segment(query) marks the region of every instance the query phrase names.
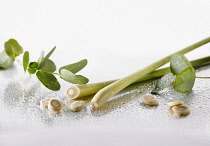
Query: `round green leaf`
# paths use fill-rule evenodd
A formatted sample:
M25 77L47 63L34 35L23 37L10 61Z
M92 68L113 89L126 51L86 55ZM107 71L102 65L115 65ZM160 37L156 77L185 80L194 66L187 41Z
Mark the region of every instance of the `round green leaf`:
M189 67L192 67L191 63L190 63L186 57L183 55L180 54L172 56L170 63L170 67L171 71L174 75L177 75L185 69Z
M33 68L28 68L28 73L31 74L35 74L37 70Z
M6 68L7 67L11 66L13 64L14 60L14 58L13 57L9 57L5 51L5 49L0 55L0 67Z
M29 52L27 51L25 51L23 57L23 66L25 73L27 68L28 67L29 59Z
M5 45L5 50L8 56L13 57L19 56L19 55L23 53L23 49L15 39L9 39L6 43L5 41L4 47Z
M61 73L61 78L71 83L76 84L84 84L88 83L89 80L85 77L81 75L76 75L73 73L65 69L62 69L60 73Z
M187 93L191 91L194 85L195 80L196 76L196 72L194 68L193 67L189 67L187 68L177 75L177 76L174 82L173 88L177 91L183 93Z
M154 89L151 93L156 94L160 91L166 88L172 83L173 83L176 77L176 76L171 73L169 73L165 75L159 80Z
M36 69L38 67L38 63L36 62L30 62L29 65L30 68L32 68Z
M49 72L53 72L52 73L56 71L56 66L54 62L52 60L48 59L48 62L47 60L45 67L41 70L45 70Z
M52 74L47 73L42 71L38 71L36 74L37 77L42 84L47 88L54 91L58 91L60 88L60 84L57 80L55 76Z

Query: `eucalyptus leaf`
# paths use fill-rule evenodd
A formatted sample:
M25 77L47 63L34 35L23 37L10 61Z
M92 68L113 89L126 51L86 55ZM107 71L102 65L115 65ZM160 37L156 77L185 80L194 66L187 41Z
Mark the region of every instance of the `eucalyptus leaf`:
M87 59L84 59L80 61L75 63L64 66L59 69L60 74L61 72L62 71L60 70L65 69L75 74L76 73L80 71L82 69L87 65Z
M42 60L39 65L37 69L39 70L40 69L44 68L49 58L52 54L56 48L55 46Z
M60 71L61 75L60 77L66 81L67 81L74 84L84 84L88 83L89 80L85 77L81 75L76 75L70 71L66 70L67 69L63 69Z
M38 65L38 62L30 62L29 65L30 69L31 68L37 69Z
M192 89L193 88L196 76L196 72L194 68L193 67L189 67L187 68L177 75L176 79L175 79L173 87L177 92L186 93L190 92Z
M13 57L9 57L5 51L5 50L1 52L3 53L0 53L0 67L4 68L8 67L12 65L14 61L14 58Z
M166 88L171 84L173 83L176 77L176 76L171 73L169 73L165 75L159 80L154 89L151 93L156 94L160 91Z
M5 50L8 56L13 57L19 56L19 55L23 53L23 49L15 39L9 39L6 43L5 41L4 48L5 46Z
M31 74L35 74L37 70L33 68L28 68L28 73Z
M39 65L44 58L44 51L42 51L38 60Z
M58 91L60 88L60 84L57 80L55 76L52 74L47 73L42 71L38 71L36 74L37 77L44 86L49 89L54 91Z
M174 75L177 75L185 69L189 67L192 67L191 63L190 63L186 57L183 55L180 54L172 56L170 63L170 67L171 71Z
M29 62L29 52L27 51L25 51L23 57L23 64L24 72L26 72Z
M49 72L53 72L52 73L56 71L56 66L54 62L51 60L49 58L45 66L42 70L45 70Z

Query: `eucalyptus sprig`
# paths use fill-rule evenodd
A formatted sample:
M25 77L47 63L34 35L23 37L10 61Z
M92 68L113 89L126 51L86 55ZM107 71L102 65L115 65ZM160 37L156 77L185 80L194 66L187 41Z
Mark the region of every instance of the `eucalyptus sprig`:
M152 92L153 94L157 94L160 91L164 89L170 85L173 84L173 88L178 92L183 93L187 93L191 91L194 85L195 80L196 76L196 72L192 65L191 64L185 56L180 54L178 54L171 57L170 66L171 73L169 73L165 75L160 79L156 85L154 90Z
M2 68L6 68L10 66L16 61L23 66L23 69L25 73L26 71L30 74L36 74L36 76L43 85L47 88L54 91L58 91L60 88L60 84L55 76L55 75L60 76L60 78L68 82L75 84L84 84L88 83L89 79L81 75L76 75L76 73L83 69L87 64L87 59L84 59L78 62L64 66L60 68L58 73L54 72L56 71L56 67L55 63L51 60L49 59L51 55L52 55L56 48L55 46L46 56L44 56L44 52L40 52L42 53L37 61L30 62L30 53L27 51L24 52L24 50L20 44L14 39L9 39L4 45L5 48L0 55L0 67ZM19 60L18 60L17 56L21 55L19 54L23 54L23 61Z

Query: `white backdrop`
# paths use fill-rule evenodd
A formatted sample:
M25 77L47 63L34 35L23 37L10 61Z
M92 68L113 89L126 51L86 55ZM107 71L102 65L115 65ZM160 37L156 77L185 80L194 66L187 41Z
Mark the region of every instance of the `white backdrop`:
M210 0L129 0L38 0L34 1L26 0L0 0L0 49L4 47L4 42L11 38L18 40L21 45L32 54L32 60L38 58L39 54L42 50L48 51L55 46L58 46L52 58L59 66L68 64L86 58L89 62L88 66L80 73L90 78L90 82L103 81L122 77L127 75L167 55L203 39L210 36ZM202 57L210 54L210 45L207 45L187 55L190 60Z

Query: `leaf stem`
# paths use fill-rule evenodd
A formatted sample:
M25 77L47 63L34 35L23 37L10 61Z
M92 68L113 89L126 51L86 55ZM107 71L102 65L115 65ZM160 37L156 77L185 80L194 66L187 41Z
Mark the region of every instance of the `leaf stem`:
M79 99L96 93L103 88L116 81L120 79L115 79L117 80L113 80L102 82L89 84L75 85L70 86L66 91L66 96L70 98L71 99ZM159 69L152 72L148 74L141 78L140 78L135 82L134 83L140 82L148 80L162 77L162 76L171 72L169 67L164 68L160 69ZM191 61L192 66L196 68L197 68L203 65L210 64L210 56L206 57L198 59Z
M52 74L57 75L59 75L60 77L61 74L53 72L46 71L46 70L41 69L38 71L41 71Z
M23 66L23 62L16 57L14 57L15 61L22 66Z
M185 54L209 42L210 42L210 37L207 38L196 43L188 47L174 53L159 60L148 66L133 73L123 78L116 81L105 87L98 92L96 94L91 101L91 104L93 108L98 108L101 106L113 96L126 87L131 84L138 80L140 78L150 73L156 69L160 67L169 62L172 56L178 54Z

